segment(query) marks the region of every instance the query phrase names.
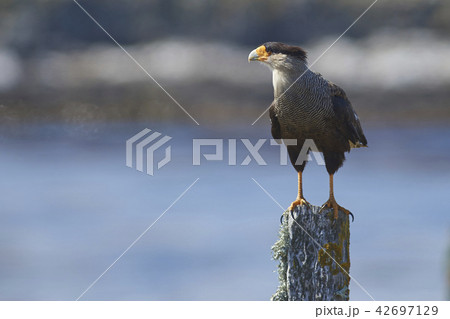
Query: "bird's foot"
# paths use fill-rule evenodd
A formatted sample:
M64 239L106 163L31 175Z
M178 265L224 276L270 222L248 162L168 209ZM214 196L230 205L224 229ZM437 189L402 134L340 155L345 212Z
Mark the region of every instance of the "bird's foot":
M323 213L321 212L326 208L333 208L334 215L334 219L338 219L338 214L339 210L352 217L352 223L354 220L354 216L350 211L339 205L337 203L334 197L330 197L327 202L322 205L319 211L319 213Z
M306 205L306 206L310 207L311 205L310 203L306 201L303 197L298 197L290 206L288 210L291 212L293 212L296 206Z

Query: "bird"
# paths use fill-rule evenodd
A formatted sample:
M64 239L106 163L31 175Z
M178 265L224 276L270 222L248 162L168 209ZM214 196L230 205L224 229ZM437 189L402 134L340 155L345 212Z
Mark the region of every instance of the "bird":
M310 206L303 195L302 174L307 161L297 162L302 146L307 140L312 140L316 146L318 151L322 153L329 176L329 199L321 206L320 213L326 208L333 208L334 219L338 218L339 210L353 217L352 213L337 203L334 195L333 182L333 176L342 165L345 160L345 153L354 148L367 147L367 140L363 132L359 118L353 108L351 103L343 89L310 69L307 62L307 52L299 46L285 44L280 42L266 42L249 53L248 61L258 61L271 68L274 93L274 99L269 108L272 136L279 143L285 142L290 160L298 174L298 195L289 208L292 213L296 206L303 205ZM296 145L286 144L287 139L296 140Z

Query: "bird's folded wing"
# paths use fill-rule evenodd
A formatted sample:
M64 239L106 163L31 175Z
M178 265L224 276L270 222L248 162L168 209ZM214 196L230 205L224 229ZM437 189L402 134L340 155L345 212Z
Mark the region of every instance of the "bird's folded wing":
M362 130L360 122L358 117L345 93L343 89L333 83L329 82L330 87L331 91L331 97L333 105L333 109L336 117L336 123L338 130L348 139L351 148L359 147L363 147L367 146L367 141Z

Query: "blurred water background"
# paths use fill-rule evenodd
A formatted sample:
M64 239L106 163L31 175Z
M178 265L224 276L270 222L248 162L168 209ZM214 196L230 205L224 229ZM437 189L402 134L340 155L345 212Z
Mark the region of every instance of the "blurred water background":
M226 162L206 162L192 167L192 138L248 138L254 143L260 138L270 138L270 126L267 114L251 125L273 100L271 78L268 68L247 62L248 53L265 41L281 41L304 46L312 63L372 2L351 0L339 1L185 1L177 0L95 1L78 1L201 123L198 127L143 71L94 24L73 1L4 1L0 2L0 219L0 275L2 300L71 300L76 298L198 177L199 181L83 298L93 300L268 300L277 287L276 262L272 261L270 248L277 238L281 210L251 179L256 179L286 208L296 195L296 174L292 167L279 165L279 148L265 144L260 152L269 165L228 166ZM447 295L446 262L450 221L447 200L450 189L450 4L446 1L380 1L312 67L345 89L362 120L370 148L352 151L335 180L337 201L355 214L356 220L351 226L351 274L378 300L446 299ZM172 137L172 161L151 177L125 166L125 141L146 127ZM305 197L316 206L327 201L328 179L325 168L310 162L305 172ZM359 287L351 283L351 300L370 300ZM248 155L239 142L238 164Z

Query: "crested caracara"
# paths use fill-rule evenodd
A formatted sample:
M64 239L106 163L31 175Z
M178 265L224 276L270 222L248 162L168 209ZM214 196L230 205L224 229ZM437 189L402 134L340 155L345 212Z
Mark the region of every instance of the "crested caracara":
M328 200L322 207L321 211L326 207L333 208L335 218L337 218L339 210L351 215L348 210L338 205L335 199L333 191L333 174L342 166L345 159L345 153L352 149L367 146L367 141L362 130L359 119L345 93L340 87L325 79L321 75L310 70L307 65L306 53L302 48L277 42L269 42L260 46L249 54L248 61L259 61L271 68L273 75L274 99L269 109L272 128L272 135L275 140L280 141L286 139L297 140L297 145L287 145L288 153L292 164L298 173L298 196L288 209L292 211L298 205L310 205L303 196L302 185L302 173L307 161L298 162L297 160L305 140L312 139L320 152L323 152L326 168L329 174L330 191Z

